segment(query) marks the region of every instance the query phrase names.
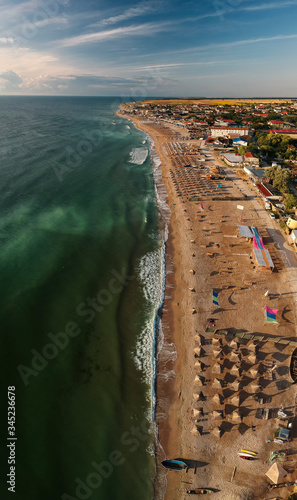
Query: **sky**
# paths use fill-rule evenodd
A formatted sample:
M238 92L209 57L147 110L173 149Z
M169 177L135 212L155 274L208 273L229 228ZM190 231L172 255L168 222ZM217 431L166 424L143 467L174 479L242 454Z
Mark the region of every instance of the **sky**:
M0 0L0 95L50 95L129 96L132 100L143 99L150 96L181 97L223 96L228 97L297 97L297 67L295 63L297 50L297 0L144 0L137 2L122 0Z

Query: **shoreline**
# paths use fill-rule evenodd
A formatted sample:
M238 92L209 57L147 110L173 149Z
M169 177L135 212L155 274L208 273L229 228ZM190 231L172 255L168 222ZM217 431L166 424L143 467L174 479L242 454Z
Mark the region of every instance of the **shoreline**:
M249 406L238 402L242 416L240 422L232 422L232 415L228 413L228 403L232 395L229 385L232 381L229 340L215 339L213 333L206 333L207 317L216 315L216 328L227 328L231 331L259 332L275 335L275 329L263 321L262 309L264 293L268 286L279 298L278 302L270 305L291 309L290 321L281 321L276 334L282 337L295 337L294 314L294 304L291 297L281 299L284 290L291 294L287 271L284 265L267 228L268 215L259 220L259 201L241 201L245 206L245 224L257 226L265 237L270 251L278 265L278 272L269 275L254 266L248 245L239 241L236 231L239 221L236 211L237 201L212 200L202 193L203 207L187 198L178 196L172 174L177 170L175 157L165 154L166 142L171 140L182 141L175 131L158 124L127 115L123 111L116 114L133 122L135 126L153 138L156 151L161 161L162 179L168 195L167 202L171 211L169 235L166 245L166 276L162 323L164 341L156 346L157 360L156 395L156 423L160 445L157 454L156 500L186 498L182 475L165 471L160 462L166 458L181 458L196 463L195 470L190 469L186 481L194 487L215 487L221 491L220 500L255 499L265 498L265 470L268 462L261 458L251 474L246 463L238 463L238 447L258 449L260 441L266 456L272 446L267 443L275 423L273 418L265 422L255 420L256 404L250 400L249 388L241 391ZM243 188L249 189L229 168L222 166L232 178L232 184L225 186L233 195L242 197ZM214 384L222 384L222 399L219 403L224 411L224 419L218 423L213 415L215 395L221 391L217 387L214 391ZM289 404L294 394L294 388L290 387L281 397L274 396L274 405ZM220 289L220 302L223 306L214 311L211 302L211 290ZM238 345L233 355L239 361L249 347L246 342L243 352L239 343L234 343ZM263 360L273 358L273 351L266 343L267 351L259 354ZM238 372L245 385L245 361L243 357ZM214 342L223 349L216 360L211 347ZM263 394L270 399L274 394L266 380ZM236 480L231 485L230 478L234 465L238 469ZM214 375L215 367L221 365L226 375ZM196 349L205 351L202 364L197 358ZM246 300L254 313L247 316ZM223 429L219 436L214 434L219 428ZM203 417L197 418L201 408ZM199 393L203 395L203 400L199 401ZM280 387L285 381L279 380ZM258 347L252 346L256 353Z

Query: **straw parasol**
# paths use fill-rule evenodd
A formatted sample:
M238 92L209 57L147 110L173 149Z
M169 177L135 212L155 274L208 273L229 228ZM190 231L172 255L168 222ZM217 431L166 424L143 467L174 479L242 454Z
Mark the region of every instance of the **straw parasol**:
M221 349L214 349L213 352L213 356L216 358L218 358L222 353Z
M256 393L260 392L262 391L262 387L258 384L256 383L252 383L249 387L249 392Z
M196 361L194 365L194 368L199 371L203 371L202 363L200 361Z
M196 334L194 338L195 342L200 345L201 345L202 340L202 336L198 334Z
M194 353L198 356L201 356L201 347L195 347L194 349Z
M212 387L216 389L221 389L223 385L223 381L219 379L215 378L212 384Z
M194 426L191 431L191 434L198 436L200 435L200 434L196 426Z
M249 369L248 373L254 378L256 378L257 377L259 373L257 368L253 367Z
M221 396L217 393L213 396L212 401L216 404L222 404L221 402L222 396Z
M218 426L216 427L211 431L215 436L220 438L222 434L222 429Z
M239 368L235 365L234 364L230 370L230 374L234 375L235 376L240 376L240 372Z
M238 395L233 396L231 399L230 397L230 402L235 406L240 406L240 396Z
M202 416L202 411L194 408L193 411L193 416L194 418L198 418Z
M232 340L229 344L229 346L233 349L237 349L238 347L238 342L234 340Z
M278 484L284 477L287 473L277 462L272 465L272 466L266 473L265 475L275 484Z
M234 382L229 384L228 387L234 390L235 391L239 391L241 389L242 383L240 381L236 380Z
M247 358L246 362L247 361L250 364L254 365L257 364L258 360L255 354L253 353L251 353Z
M212 338L212 345L217 346L221 346L222 342L220 338Z
M195 384L199 386L203 386L203 382L200 376L198 375L197 374L194 380Z
M221 410L214 410L212 413L213 418L216 419L222 419L223 417L223 411Z
M212 369L213 373L222 373L222 365L217 362L217 363L214 364Z
M235 362L239 362L241 357L240 355L234 352L232 352L230 356L230 361Z
M231 415L232 420L236 421L237 422L241 422L241 416L239 411L237 410L236 410L232 412L232 417Z

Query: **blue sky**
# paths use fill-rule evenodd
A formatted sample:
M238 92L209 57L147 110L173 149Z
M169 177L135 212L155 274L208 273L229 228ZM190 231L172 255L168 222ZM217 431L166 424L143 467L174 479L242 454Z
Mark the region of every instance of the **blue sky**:
M9 0L0 0L0 94L41 95L106 95L129 96L136 99L151 96L280 96L289 97L297 95L297 68L295 63L297 50L297 0L197 0L193 1L147 0L136 2L113 0L29 0L25 1Z

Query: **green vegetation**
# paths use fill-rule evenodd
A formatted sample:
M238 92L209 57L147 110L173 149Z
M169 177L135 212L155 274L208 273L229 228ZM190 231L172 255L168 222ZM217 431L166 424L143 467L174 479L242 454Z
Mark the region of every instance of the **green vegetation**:
M273 158L278 157L285 158L288 147L291 143L291 138L285 135L281 134L270 134L258 132L256 135L258 144L262 150L268 157Z
M293 207L297 207L297 198L294 194L290 194L284 199L284 203L287 209L292 209Z
M282 169L281 167L273 166L266 170L267 177L269 177L272 183L273 187L277 188L279 191L284 192L288 192L289 190L288 185L291 179L291 175L290 171L286 169Z

